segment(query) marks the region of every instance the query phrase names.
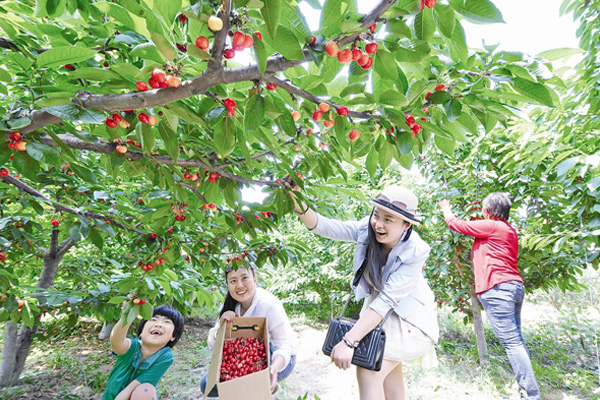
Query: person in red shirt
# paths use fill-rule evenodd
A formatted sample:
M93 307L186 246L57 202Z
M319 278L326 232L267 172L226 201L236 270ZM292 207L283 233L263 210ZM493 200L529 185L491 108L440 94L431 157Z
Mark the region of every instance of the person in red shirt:
M507 222L512 202L506 193L495 192L488 195L482 203L484 220L463 221L454 216L448 200L437 202L444 215L446 223L450 229L461 234L474 237L472 252L472 259L475 281L475 290L496 335L503 344L519 385L527 394L526 399L541 400L541 394L535 378L528 350L524 341L521 329L521 312L525 291L522 277L517 267L518 247L518 238L515 229Z

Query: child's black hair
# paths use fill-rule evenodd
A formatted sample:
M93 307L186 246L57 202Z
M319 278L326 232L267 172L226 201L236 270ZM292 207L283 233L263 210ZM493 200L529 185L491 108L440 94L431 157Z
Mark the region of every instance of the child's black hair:
M165 347L173 347L178 342L182 335L184 330L184 319L180 312L172 306L168 305L161 305L154 308L153 313L153 317L157 315L163 316L169 319L173 322L174 328L173 334L174 340L168 342ZM141 334L147 321L148 320L142 319L139 323L137 329L137 336L139 337Z

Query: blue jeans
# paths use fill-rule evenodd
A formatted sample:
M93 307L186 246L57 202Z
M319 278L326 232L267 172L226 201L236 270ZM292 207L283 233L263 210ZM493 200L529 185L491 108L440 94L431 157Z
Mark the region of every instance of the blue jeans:
M534 375L529 353L524 341L521 329L521 312L525 291L523 283L518 281L510 281L501 283L482 293L478 297L483 307L495 333L504 347L518 383L527 393L528 399L541 400L541 394Z
M277 381L279 382L285 379L290 375L293 370L295 366L296 360L296 355L292 354L289 362L287 366L282 370L278 372L277 377ZM207 384L208 372L201 378L201 390L203 394ZM216 384L207 396L209 397L218 397L218 390ZM272 360L273 349L271 343L269 343L270 357L271 362Z

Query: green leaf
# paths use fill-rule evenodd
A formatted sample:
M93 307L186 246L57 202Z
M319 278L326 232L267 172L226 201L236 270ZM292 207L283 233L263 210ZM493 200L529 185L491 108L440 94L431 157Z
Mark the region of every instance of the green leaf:
M258 66L259 71L263 74L265 73L267 64L267 56L265 48L263 41L255 36L254 39L254 43L253 47L255 56Z
M155 61L159 63L164 64L166 60L164 56L154 44L148 43L143 43L133 48L129 54L132 57L139 57L146 60Z
M77 120L77 116L80 111L74 104L66 104L64 105L55 106L46 108L45 111L53 115L63 119L70 120Z
M400 131L397 136L398 142L397 141L398 150L399 150L401 154L406 155L411 153L413 147L413 143L412 134L408 132L404 131Z
M101 231L105 233L114 238L115 237L115 233L111 225L109 224L104 223L106 222L97 221L97 228Z
M320 27L329 27L333 26L338 25L345 16L348 10L349 6L349 1L345 0L326 0L322 7L321 16Z
M27 152L23 152L19 151L19 152L14 153L13 162L14 167L22 174L28 178L34 181L38 181L38 175L40 168L39 163L30 156Z
M12 82L12 76L9 72L2 68L0 68L0 81L9 83Z
M367 170L371 177L373 177L377 171L378 160L379 158L379 154L377 150L375 145L372 145L370 150L366 158L365 166Z
M450 101L445 104L446 108L446 113L449 121L452 122L459 118L461 116L462 110L462 104L456 99L451 99Z
M169 40L162 35L158 33L154 32L150 32L151 38L154 43L160 52L164 55L167 60L173 60L177 55L176 49ZM165 3L169 3L171 0L164 2Z
M26 149L27 153L34 159L40 162L52 165L57 167L61 167L60 153L54 148L50 146L44 144L38 143L29 143Z
M73 79L83 79L95 81L108 82L114 80L120 80L121 76L117 73L113 71L100 68L82 67L69 72L69 77Z
M104 241L101 236L97 229L94 228L90 228L89 235L89 237L92 242L98 249L103 250Z
M556 61L566 57L572 56L573 55L585 53L585 51L581 49L577 48L556 48L558 49L553 49L541 52L537 56L549 61Z
M379 49L375 55L373 62L373 67L376 72L384 79L394 81L394 82L398 80L398 66L396 61L394 57L391 53L384 49Z
M111 304L119 304L126 300L126 297L122 296L117 296L113 297L106 303Z
M223 118L218 126L218 129L215 129L213 143L217 151L220 156L225 157L231 153L235 147L236 129L235 124L232 118Z
M454 10L450 7L442 4L438 4L433 10L434 14L434 19L437 25L440 32L441 33L448 38L452 38L456 22L456 18Z
M72 64L88 60L96 55L96 51L85 47L59 46L61 47L55 47L45 51L38 56L36 61L38 66L52 68L60 66L68 63Z
M147 302L144 303L140 305L140 314L144 319L149 320L152 318L153 311L153 307Z
M275 38L278 28L282 10L282 0L263 0L264 5L261 9L261 14L266 24L268 32L271 38Z
M463 64L467 63L469 55L464 29L458 20L456 23L452 37L452 44L458 54L459 59Z
M244 119L244 126L247 131L250 131L258 128L263 122L264 117L265 113L265 106L264 101L262 96L257 94L251 97L246 101Z
M441 104L445 103L450 100L452 98L450 94L446 91L438 91L440 92L435 92L430 96L429 101L430 101L434 104Z
M501 12L488 0L450 0L450 4L454 10L464 16L468 20L475 23L504 23Z
M81 225L79 224L74 224L69 230L69 235L72 240L76 242L79 242L82 238L80 232Z
M274 49L283 55L286 59L293 60L301 60L305 58L304 53L301 46L296 37L290 30L283 26L279 26L277 36L275 39L273 36L269 43Z
M389 19L385 25L387 31L391 33L399 38L412 38L412 32L404 20L398 19Z
M434 137L434 142L439 149L443 152L449 155L452 155L454 150L455 144L455 140L452 138L443 135L435 134Z
M152 6L154 10L159 12L159 13L167 23L170 27L182 7L182 0L174 0L162 1L154 1Z
M161 137L165 146L166 150L169 155L174 161L178 160L180 152L179 143L177 139L177 134L169 126L166 122L162 121L158 124L158 130Z
M378 100L380 104L389 105L395 107L402 107L408 105L408 101L406 97L402 94L395 90L391 89L380 95Z
M512 77L512 86L516 91L534 101L540 104L545 105L550 107L554 107L554 105L551 94L546 87L542 84L518 77Z
M32 120L28 117L26 116L24 117L14 118L7 121L7 123L8 127L12 130L18 130L23 128L31 124Z
M94 184L98 183L95 174L89 169L83 166L72 163L71 162L70 167L77 176L86 181L90 183L94 183Z
M433 17L432 9L425 8L422 12L418 13L414 20L414 29L416 38L428 42L432 40L435 30L436 26Z
M416 63L419 62L429 55L430 49L428 43L424 41L418 40L413 40L406 42L400 42L400 47L394 52L396 59L400 62Z

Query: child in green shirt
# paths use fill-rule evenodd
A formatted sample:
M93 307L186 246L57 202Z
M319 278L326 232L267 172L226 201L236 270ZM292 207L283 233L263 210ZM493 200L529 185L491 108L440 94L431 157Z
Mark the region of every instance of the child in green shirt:
M154 308L152 320L141 320L137 329L137 338L127 339L126 334L131 323L122 326L121 320L116 324L111 333L111 345L113 352L117 355L117 360L109 376L106 389L101 400L158 400L158 395L156 387L159 381L174 360L172 348L181 337L184 327L184 320L181 314L174 308L168 305L162 305Z

